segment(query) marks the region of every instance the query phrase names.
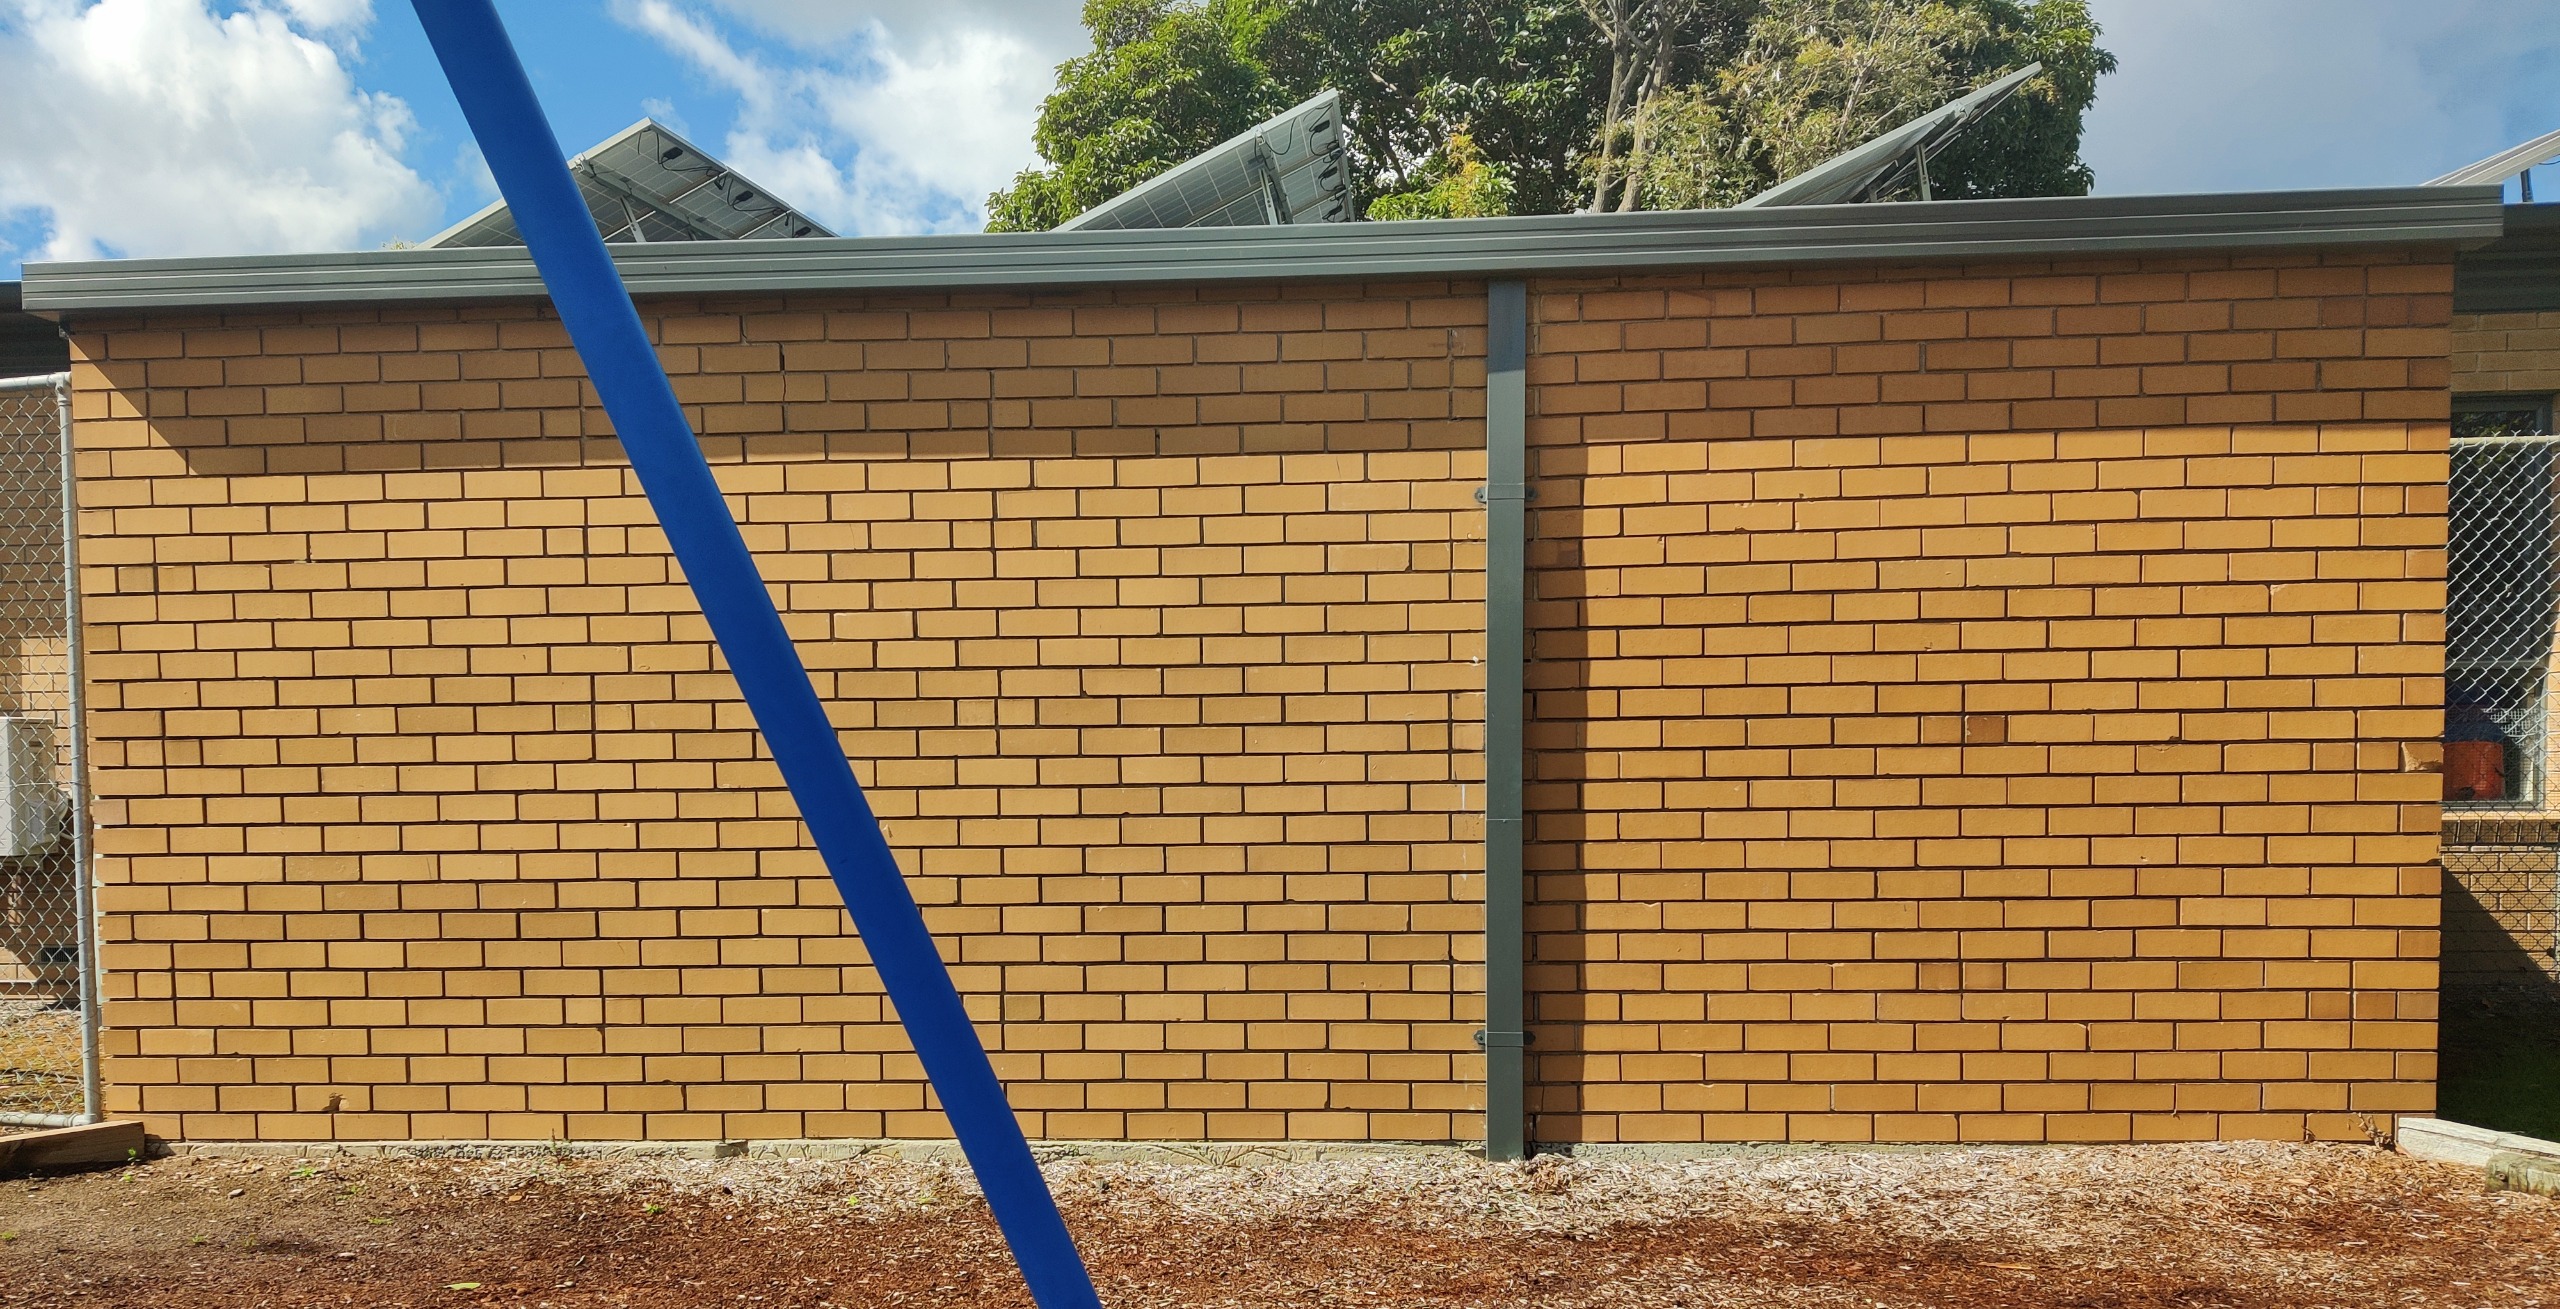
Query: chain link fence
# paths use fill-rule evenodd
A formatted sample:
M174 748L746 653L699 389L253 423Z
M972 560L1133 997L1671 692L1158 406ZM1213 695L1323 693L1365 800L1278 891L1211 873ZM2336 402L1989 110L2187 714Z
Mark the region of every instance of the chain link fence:
M74 540L70 528L69 412L67 378L51 376L0 380L0 1131L92 1120L98 1115L95 940L80 722Z
M2538 985L2560 977L2560 796L2554 789L2554 639L2560 620L2560 437L2548 435L2548 411L2539 408L2481 409L2459 415L2450 461L2444 766L2446 903L2443 965L2450 985Z
M2442 962L2437 1112L2456 1121L2536 1135L2551 1135L2560 1064L2560 771L2554 768L2554 632L2560 629L2560 438L2553 437L2549 396L2456 396L2449 473L2446 604Z

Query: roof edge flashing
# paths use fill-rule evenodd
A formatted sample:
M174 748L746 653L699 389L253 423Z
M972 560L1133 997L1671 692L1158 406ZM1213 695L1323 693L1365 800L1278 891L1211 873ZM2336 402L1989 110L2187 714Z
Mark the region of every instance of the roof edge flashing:
M2036 198L1339 224L667 243L612 248L632 292L644 295L776 294L796 291L1059 288L1146 283L1438 278L1882 262L1939 263L2295 247L2478 246L2502 234L2504 211L2497 188L2450 186L2176 196ZM26 308L46 312L539 300L544 292L522 248L466 247L353 253L38 263L25 268Z

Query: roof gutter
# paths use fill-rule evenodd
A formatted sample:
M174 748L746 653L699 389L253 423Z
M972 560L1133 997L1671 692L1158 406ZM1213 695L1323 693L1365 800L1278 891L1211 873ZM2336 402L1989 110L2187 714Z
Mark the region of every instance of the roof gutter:
M1873 262L1932 263L2399 245L2476 246L2500 236L2503 216L2497 187L2441 187L2188 196L2080 197L1283 226L669 243L618 247L612 252L630 290L637 295L754 295L812 291L1009 289L1319 279L1436 279ZM28 264L24 273L26 307L43 312L539 301L543 287L523 249L493 247L182 259L149 259Z

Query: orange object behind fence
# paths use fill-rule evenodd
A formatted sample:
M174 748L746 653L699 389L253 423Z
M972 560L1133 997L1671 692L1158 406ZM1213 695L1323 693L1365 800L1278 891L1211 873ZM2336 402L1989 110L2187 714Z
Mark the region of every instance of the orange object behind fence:
M2455 741L2445 743L2443 763L2444 800L2494 800L2507 798L2506 744L2496 741Z

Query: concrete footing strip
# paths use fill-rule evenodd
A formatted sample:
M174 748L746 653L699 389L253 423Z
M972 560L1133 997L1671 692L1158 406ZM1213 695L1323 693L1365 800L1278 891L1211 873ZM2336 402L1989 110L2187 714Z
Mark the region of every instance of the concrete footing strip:
M964 1162L955 1140L768 1139L707 1141L627 1141L400 1140L361 1142L164 1142L171 1154L217 1157L333 1156L483 1159L532 1157L725 1159L750 1158L848 1159L875 1156L918 1162ZM1070 1160L1181 1163L1229 1166L1377 1157L1476 1156L1481 1150L1474 1146L1344 1142L1176 1142L1034 1141L1033 1152L1041 1161Z
M2399 1151L2414 1158L2481 1168L2493 1188L2560 1196L2560 1143L2438 1119L2405 1117L2397 1124L2396 1139Z
M702 1141L400 1140L332 1142L158 1142L167 1153L211 1157L381 1157L473 1159L534 1157L723 1159L730 1158L850 1159L877 1156L914 1162L959 1163L964 1159L955 1141L942 1140L767 1139ZM1032 1149L1038 1160L1184 1164L1239 1167L1382 1158L1482 1158L1482 1143L1150 1141L1033 1141ZM1879 1153L2075 1148L2046 1144L1749 1143L1604 1143L1537 1146L1535 1154L1627 1162L1728 1158L1772 1154Z

